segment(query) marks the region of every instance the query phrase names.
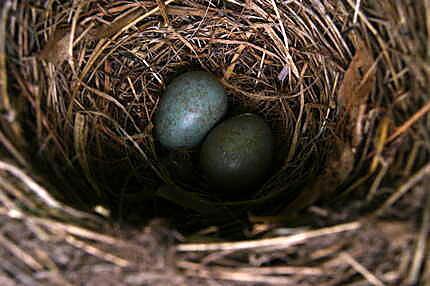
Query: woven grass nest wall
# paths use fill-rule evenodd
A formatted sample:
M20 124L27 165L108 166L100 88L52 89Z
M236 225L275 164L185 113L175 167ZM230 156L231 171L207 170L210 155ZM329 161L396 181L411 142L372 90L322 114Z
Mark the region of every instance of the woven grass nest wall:
M6 0L0 3L0 258L0 285L389 285L430 285L430 244L429 143L430 1L311 0L297 1L256 0L142 1L92 1ZM154 115L165 87L174 77L188 70L205 70L215 75L227 91L230 112L252 112L263 116L274 132L276 152L271 175L262 187L240 200L226 200L211 191L195 164L196 150L170 152L162 148L154 137Z

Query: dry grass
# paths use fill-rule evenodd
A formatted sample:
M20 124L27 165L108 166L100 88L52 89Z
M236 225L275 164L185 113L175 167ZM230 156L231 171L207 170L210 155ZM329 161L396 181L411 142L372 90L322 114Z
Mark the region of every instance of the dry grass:
M429 142L430 4L428 0L414 1L294 1L256 0L146 1L29 1L7 0L0 4L0 256L6 258L0 267L1 285L72 284L224 285L261 284L296 285L412 285L428 282L429 221L430 197L424 183L429 179ZM208 186L193 164L194 152L168 152L160 148L152 136L152 119L162 90L172 77L188 69L205 69L215 74L227 89L232 113L251 111L263 115L275 131L278 151L272 178L247 201L223 201L208 191Z

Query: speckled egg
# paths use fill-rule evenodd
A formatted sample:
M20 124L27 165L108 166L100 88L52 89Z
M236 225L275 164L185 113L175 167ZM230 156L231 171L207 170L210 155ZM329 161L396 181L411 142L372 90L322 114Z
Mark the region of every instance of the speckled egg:
M156 136L162 145L170 149L189 148L197 146L218 121L223 117L227 109L227 98L223 87L214 76L209 73L202 71L191 71L183 74L174 79L168 86L161 99L158 108L155 119L155 128Z
M213 187L222 193L235 196L254 190L259 187L267 176L272 163L273 153L273 138L271 130L267 123L260 116L253 114L248 113L233 117L222 122L211 131L203 143L200 156L200 161L201 167Z

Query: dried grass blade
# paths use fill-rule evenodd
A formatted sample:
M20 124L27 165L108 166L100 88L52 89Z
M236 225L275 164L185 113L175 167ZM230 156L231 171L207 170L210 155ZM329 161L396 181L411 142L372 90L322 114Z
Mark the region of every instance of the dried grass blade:
M376 212L376 215L381 215L385 210L389 208L403 196L417 184L430 175L430 163L429 163L424 166L408 179L405 183L398 187L398 188L384 203Z
M323 236L337 234L343 232L354 231L358 229L362 226L361 222L352 222L314 230L308 231L284 237L280 237L236 242L212 243L190 244L180 244L176 247L177 251L222 251L229 250L233 251L270 248L276 247L280 249L288 247L302 243L306 240Z
M7 19L11 7L11 3L7 0L3 5L2 9L0 9L0 118L1 126L12 133L14 138L20 141L16 143L21 143L22 139L21 138L21 129L16 120L16 113L12 106L8 92L8 77L6 63L6 45L7 41L6 34Z
M372 285L379 286L384 286L385 284L381 282L382 281L378 278L361 264L353 258L350 254L346 253L341 253L341 258L346 261L345 262L349 264L359 273L364 277L365 277L368 282Z
M1 245L16 257L20 259L22 261L28 266L32 269L36 271L39 271L43 269L43 266L24 250L1 234L0 235L0 245Z
M74 128L74 145L78 160L80 165L83 170L86 177L88 181L96 192L99 197L103 194L102 193L97 181L92 174L87 155L88 138L88 134L89 130L85 114L77 113L75 117Z
M423 266L425 266L425 262L426 256L429 256L430 251L429 247L430 247L429 233L430 227L430 191L427 195L427 200L425 205L423 209L423 216L421 229L417 236L416 246L415 249L415 254L412 263L407 281L408 281L409 285L416 285L418 282L420 277L420 273Z
M52 197L42 186L37 183L20 169L15 166L3 161L0 161L0 170L3 170L8 172L22 181L25 185L33 191L34 191L37 196L49 206L55 208L60 208L61 204L53 198Z
M71 236L67 236L65 239L69 244L86 252L94 256L104 260L112 263L120 267L126 267L131 266L132 263L126 260L115 255L102 250L83 241L77 239Z

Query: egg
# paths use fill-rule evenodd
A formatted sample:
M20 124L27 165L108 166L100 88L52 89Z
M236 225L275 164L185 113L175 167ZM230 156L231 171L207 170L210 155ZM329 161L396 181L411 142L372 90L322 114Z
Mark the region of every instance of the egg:
M199 145L207 134L219 120L223 117L227 110L227 97L224 88L212 74L202 71L191 71L183 74L174 79L167 87L160 100L158 109L155 118L155 130L156 136L162 145L171 149L191 148Z
M251 113L247 113L230 118L224 121L214 128L208 135L202 145L200 156L200 163L202 170L206 175L213 188L219 190L221 194L225 194L234 196L243 194L253 190L261 185L268 174L272 163L274 145L273 140L272 132L269 126L260 116Z

